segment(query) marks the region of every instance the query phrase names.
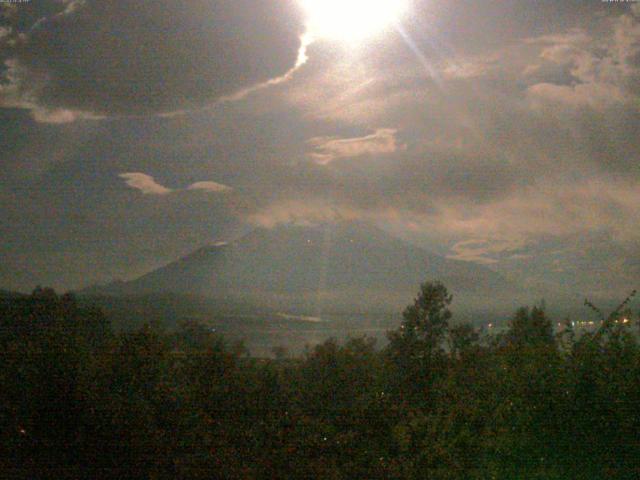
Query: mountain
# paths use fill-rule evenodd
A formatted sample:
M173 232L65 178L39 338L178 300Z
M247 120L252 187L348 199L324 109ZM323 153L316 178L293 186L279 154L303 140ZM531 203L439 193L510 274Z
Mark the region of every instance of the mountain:
M459 298L480 305L496 298L497 293L512 295L516 291L501 275L481 265L444 258L402 241L379 229L358 223L342 223L317 226L284 225L271 229L259 228L230 243L204 247L176 261L133 280L85 290L84 294L119 295L144 295L154 293L188 294L237 302L245 302L271 308L285 308L310 313L321 311L368 311L382 309L397 311L412 300L420 283L426 280L441 280Z

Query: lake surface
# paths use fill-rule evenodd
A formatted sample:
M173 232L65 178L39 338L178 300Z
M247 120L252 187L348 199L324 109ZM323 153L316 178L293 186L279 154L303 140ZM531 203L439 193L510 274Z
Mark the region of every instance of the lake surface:
M344 316L337 315L323 316L302 316L281 312L270 315L228 315L220 316L207 322L214 331L230 341L243 341L252 355L257 357L272 356L274 347L283 347L291 354L300 354L308 347L312 347L330 338L334 338L341 342L354 337L367 337L376 339L378 345L385 345L388 331L398 327L401 321L400 316L383 316L373 318L369 315L357 316L352 315Z

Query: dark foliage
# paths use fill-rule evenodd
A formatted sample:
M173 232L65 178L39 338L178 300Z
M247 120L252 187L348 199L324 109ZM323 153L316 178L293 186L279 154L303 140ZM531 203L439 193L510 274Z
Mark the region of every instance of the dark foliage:
M380 350L367 338L353 339L340 346L334 339L308 350L302 358L289 358L284 350L277 350L275 359L251 359L240 345L229 345L203 325L189 322L172 333L147 326L136 331L114 334L101 311L80 307L71 295L59 296L50 290L38 289L29 297L12 298L0 303L0 477L11 479L560 479L640 479L640 350L626 301L593 332L576 335L569 321L563 334L555 334L543 307L518 309L505 333L486 337L471 325L451 324L451 297L441 283L424 283L414 303L405 310L400 328L389 333L389 345Z

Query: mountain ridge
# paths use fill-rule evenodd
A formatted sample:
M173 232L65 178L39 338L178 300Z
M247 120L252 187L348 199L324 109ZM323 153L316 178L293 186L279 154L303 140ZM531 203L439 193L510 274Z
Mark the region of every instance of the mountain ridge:
M501 275L483 266L439 256L406 242L370 225L344 222L314 226L283 225L272 228L258 228L231 242L205 245L178 259L130 281L82 290L79 294L106 295L141 295L153 293L171 293L197 295L214 298L244 298L274 307L295 304L307 305L302 310L311 311L325 304L363 306L368 302L396 308L410 300L421 282L428 280L441 280L457 297L478 296L484 298L497 292L514 292L514 287Z

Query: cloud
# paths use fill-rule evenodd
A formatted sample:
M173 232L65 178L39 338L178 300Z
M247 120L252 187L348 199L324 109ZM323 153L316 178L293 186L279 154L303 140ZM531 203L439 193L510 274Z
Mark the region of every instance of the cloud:
M119 174L119 177L125 179L126 184L132 188L136 189L147 195L166 195L174 192L178 192L182 190L170 189L156 182L152 176L138 172L132 172ZM184 190L191 191L203 191L213 193L223 193L231 191L231 187L212 181L200 181L190 185Z
M104 116L93 114L93 113L76 110L60 109L60 108L52 110L35 105L31 106L23 102L18 105L22 108L28 106L31 110L32 117L36 122L52 124L60 124L71 123L80 120L100 120L105 118Z
M624 94L617 88L609 85L594 83L571 86L561 85L557 85L549 83L539 83L529 88L528 93L534 101L543 101L545 106L556 106L560 104L568 105L576 108L586 106L596 109L605 108L623 102L625 98Z
M84 112L93 116L138 115L168 113L198 108L282 77L299 63L304 26L299 7L294 0L193 0L186 4L167 0L148 2L107 2L99 0L35 2L31 20L18 11L10 29L2 30L2 36L13 40L0 47L0 62L10 61L14 66L9 76L6 71L0 92L0 104L60 113L52 116L37 116L38 121L69 121L73 112Z
M309 45L307 63L293 75L286 75L297 62L299 39L295 33L288 60L263 82L252 75L237 90L231 82L209 89L217 74L199 76L203 91L192 95L173 81L191 74L167 69L165 89L158 89L158 74L141 52L149 42L131 48L133 65L124 67L124 74L150 66L150 91L141 79L137 97L130 97L107 77L96 97L90 84L108 65L109 54L95 64L70 56L70 65L76 73L87 72L86 85L70 75L77 97L62 82L60 59L41 60L26 53L46 31L60 39L56 24L90 23L96 5L90 2L60 20L48 14L34 16L44 20L21 40L15 27L1 41L0 61L11 60L1 71L13 81L0 82L4 104L27 105L35 119L59 125L35 125L24 111L0 110L0 151L15 171L34 172L33 164L54 158L72 180L78 168L106 172L161 171L168 185L175 186L168 202L135 202L152 238L171 216L183 228L172 240L184 251L189 245L208 240L212 225L243 220L262 225L356 219L394 226L394 231L430 245L441 254L512 268L522 264L524 273L539 260L538 246L553 243L575 253L591 243L592 250L607 251L607 245L622 246L614 258L636 258L640 239L638 210L640 181L638 128L640 124L637 35L638 22L620 2L496 2L455 0L418 9L406 28L422 59L392 32L381 41L348 52L329 42ZM60 125L105 110L107 115L171 112L244 96L243 100L216 105L215 115L190 115L178 118L123 118L97 124ZM234 194L213 185L201 190L187 187L196 179L233 179ZM112 194L111 200L122 202L113 211L113 225L132 208L125 195ZM167 39L188 35L172 29L185 21L179 16L166 19ZM255 95L255 88L285 75L288 81ZM519 240L527 243L522 251L493 250ZM216 30L214 21L210 27L190 30L196 40ZM169 7L193 14L204 2ZM159 41L159 66L168 65L165 45ZM195 41L195 57L206 64L200 52L209 48ZM122 31L143 21L124 17ZM535 262L514 261L534 250ZM115 48L114 68L122 63L119 48ZM426 11L434 12L432 24L423 18ZM117 26L111 18L105 24L114 31ZM12 51L6 44L7 39L17 42ZM209 202L198 191L211 193ZM574 262L563 252L562 262ZM146 1L141 12L153 9Z
M487 74L494 65L496 58L482 56L475 58L451 59L446 61L441 74L443 78L456 79L471 79L481 77Z
M394 207L371 210L345 202L330 201L325 198L311 197L303 199L290 199L273 202L268 205L260 207L245 216L244 220L253 225L270 228L283 224L314 225L325 223L362 220L375 223L381 221L392 222L400 220L406 212L402 214ZM408 215L403 218L413 218Z
M343 219L355 219L360 217L361 212L355 212L350 209L343 206L337 207L323 200L315 199L311 201L293 200L289 200L273 203L265 207L260 208L246 216L245 221L253 225L268 228L272 228L278 225L291 223L301 225L309 225L327 222L334 222Z
M166 195L174 191L157 183L154 178L146 174L137 172L133 172L131 173L123 173L119 175L119 177L125 179L126 184L130 187L138 190L147 195Z
M516 190L504 196L479 204L463 201L453 202L437 196L420 195L408 188L403 199L388 196L376 203L357 202L355 195L335 196L331 201L321 197L308 197L301 199L283 199L258 208L244 218L252 224L270 227L284 223L312 224L344 220L360 220L394 226L399 232L409 232L418 239L426 237L439 244L453 244L449 257L486 264L493 264L528 254L527 249L539 242L546 242L551 238L562 239L587 238L598 231L608 242L629 246L640 242L640 234L637 229L640 219L637 207L640 202L640 188L637 183L619 180L602 181L593 179L575 183L538 184ZM406 196L416 207L412 209L406 208Z
M398 144L396 137L397 130L389 128L381 128L376 130L373 134L361 137L350 138L330 137L315 137L308 140L307 144L313 147L314 151L309 155L319 164L325 165L342 158L350 158L368 155L382 155L395 153L404 147Z
M451 249L452 253L446 256L448 258L488 265L498 263L501 258L507 254L522 249L526 244L525 240L516 238L510 239L506 239L473 239L457 242ZM509 256L510 259L519 258L528 258L528 255L514 254Z
M532 259L534 258L534 256L530 254L523 254L518 253L508 256L508 260L518 261L522 261Z
M227 192L232 190L231 187L215 182L211 181L202 181L194 183L187 187L187 190L200 190L209 192L218 193Z
M437 228L447 230L451 233L476 238L523 238L534 239L549 236L568 236L600 231L606 231L612 240L620 242L629 242L639 238L636 227L640 220L637 205L640 200L640 188L637 183L619 180L592 179L574 183L538 184L525 189L516 190L506 197L481 205L471 206L439 204L437 216L438 222Z
M527 92L535 103L545 102L550 106L567 105L574 108L586 106L596 110L609 108L618 104L634 104L640 92L640 61L640 23L631 16L624 14L612 21L604 34L600 33L596 39L583 30L577 29L567 33L546 36L530 39L529 43L541 45L542 49L536 63L528 66L527 72L539 72L550 64L564 69L571 77L569 82L559 84L553 81L543 81L530 86Z

